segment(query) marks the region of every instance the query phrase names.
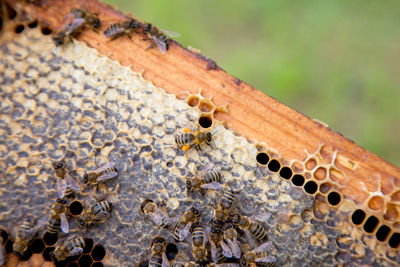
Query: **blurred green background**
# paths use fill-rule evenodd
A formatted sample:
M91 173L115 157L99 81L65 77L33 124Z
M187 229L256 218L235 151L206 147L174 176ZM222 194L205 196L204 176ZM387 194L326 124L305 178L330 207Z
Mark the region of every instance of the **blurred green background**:
M334 130L395 165L400 166L400 0L376 1L360 0L350 1L340 0L336 1L238 0L102 0L126 12L130 12L142 20L151 22L161 28L179 32L182 36L175 39L185 47L190 46L200 49L204 55L215 60L219 66L229 73L302 113L326 123Z

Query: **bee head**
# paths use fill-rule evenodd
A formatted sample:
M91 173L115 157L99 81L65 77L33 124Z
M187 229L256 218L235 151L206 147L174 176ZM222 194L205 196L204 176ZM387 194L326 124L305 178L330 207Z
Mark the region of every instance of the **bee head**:
M207 142L211 142L212 140L212 134L209 132L207 132L206 136Z
M129 27L132 29L137 29L141 27L139 26L141 26L139 22L134 19L132 19L129 24Z
M187 190L191 190L192 186L191 180L188 179L186 182L186 186Z
M228 229L233 227L233 225L231 224L226 224L225 226L224 224L223 230L226 231Z
M60 46L64 43L63 39L58 36L57 36L53 38L53 42L55 43L56 47Z
M150 23L145 23L143 27L144 32L149 32L151 30L152 26L152 24Z
M83 181L85 185L87 185L89 181L88 177L88 173L85 173L83 177Z
M60 169L65 167L65 163L62 161L57 162L53 163L53 168L56 169Z
M62 199L59 198L55 201L58 203L65 204L68 202L64 199Z
M200 214L200 213L196 208L192 207L191 206L190 210L195 216L199 216Z
M93 26L96 30L97 29L101 27L101 23L99 18L95 18L97 19L94 19Z
M84 221L80 218L78 220L79 225L81 228L85 228L86 225Z

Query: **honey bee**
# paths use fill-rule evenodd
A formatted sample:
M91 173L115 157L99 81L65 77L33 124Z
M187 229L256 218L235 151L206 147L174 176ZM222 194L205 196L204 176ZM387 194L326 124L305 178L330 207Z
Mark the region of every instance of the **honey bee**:
M175 37L179 36L179 34L174 32L165 30L161 30L155 26L149 23L145 23L143 26L143 31L148 37L152 42L152 44L146 49L150 49L153 48L155 44L159 50L163 53L166 53L169 47L169 40L167 36L171 37Z
M193 177L189 179L186 180L186 185L187 193L188 193L194 190L200 190L202 194L204 194L203 189L213 189L217 190L222 188L222 186L220 183L221 178L221 174L217 171L214 170L210 171L204 171L200 172Z
M111 38L111 41L123 35L127 35L130 39L131 38L130 34L134 31L136 31L142 27L141 23L134 19L129 19L131 20L122 21L111 25L104 31L104 35L107 37Z
M66 193L68 188L68 194L69 196L71 194L71 190L80 191L80 185L69 173L67 169L66 164L64 161L59 161L52 164L54 172L57 178L57 191L59 198L63 198Z
M88 208L83 211L78 219L78 223L85 233L87 229L90 225L92 225L99 224L103 222L109 217L113 207L112 203L108 201L104 200L105 201L100 201L93 204Z
M37 232L38 230L38 226L37 228L32 220L25 220L19 227L16 232L14 239L13 248L14 253L18 256L22 256L24 254L28 247L30 242Z
M174 261L171 266L172 267L196 267L199 265L194 262L190 261L191 262Z
M212 263L207 266L214 267L238 267L241 266L237 263L222 263L218 264Z
M217 205L217 206L214 210L214 220L217 221L222 222L222 223L226 221L229 215L229 210L224 209L221 205Z
M204 228L198 225L197 225L193 227L192 238L192 253L194 258L196 259L197 263L202 264L206 263L207 257L207 250L205 245L207 241L207 237L205 233Z
M175 142L183 151L187 151L190 147L194 146L198 149L201 150L201 149L200 145L205 144L209 145L211 148L212 136L213 136L211 132L205 132L197 130L198 131L192 132L192 130L188 128L184 128L184 133L175 136Z
M226 189L221 197L219 205L225 210L228 211L230 210L235 199L235 193L232 189L228 188L229 189Z
M268 219L271 215L270 213L265 213L258 215L255 217L251 219L248 217L237 213L234 217L232 222L247 234L249 233L252 236L256 239L261 241L267 238L267 232L264 228L257 220L260 221L264 221Z
M221 242L221 247L223 250L224 255L229 258L233 256L236 258L240 258L241 254L241 249L239 243L237 239L237 233L232 224L228 223L230 224L226 224L223 228L223 239ZM223 241L225 240L228 244L227 244Z
M192 207L184 214L182 221L181 219L175 226L174 229L174 237L177 242L181 242L184 241L190 232L190 229L193 223L197 222L198 219L200 215L200 213L196 208Z
M47 215L40 219L40 224L44 224L47 223L46 229L49 234L57 234L60 230L65 233L69 233L69 226L66 215L66 206L67 200L58 198L55 203L50 210Z
M223 237L222 234L222 228L223 222L214 220L212 222L212 227L210 228L206 228L206 234L207 234L210 245L211 258L214 263L223 262L227 259L223 253L221 246L221 242Z
M71 237L63 241L63 243L55 248L55 249L52 253L55 260L58 261L62 261L66 259L68 257L78 255L82 253L85 246L85 242L83 238L81 237L71 236Z
M162 207L158 207L156 203L153 200L149 199L145 199L142 203L140 207L141 212L145 215L150 217L154 224L157 226L165 227L166 228L172 225L173 225L173 223L174 219L169 217L167 211Z
M84 174L83 179L83 183L87 186L90 184L98 184L99 182L111 179L117 176L118 172L116 168L114 167L114 163L110 162L93 171L88 172Z
M158 237L153 238L152 243L151 241L152 254L150 258L149 265L151 267L169 267L169 262L166 255L166 249L167 243L164 237L160 236L156 236Z
M253 250L246 253L242 256L241 263L242 266L248 266L255 267L260 263L267 263L271 264L272 267L276 261L276 258L273 256L269 256L267 252L264 251L273 244L269 241L262 244L258 247Z
M80 22L81 20L79 19L83 19L83 22L77 27L90 27L95 31L101 27L101 22L99 18L96 14L91 13L79 8L73 8L72 10L71 8L71 13L75 21L77 18Z

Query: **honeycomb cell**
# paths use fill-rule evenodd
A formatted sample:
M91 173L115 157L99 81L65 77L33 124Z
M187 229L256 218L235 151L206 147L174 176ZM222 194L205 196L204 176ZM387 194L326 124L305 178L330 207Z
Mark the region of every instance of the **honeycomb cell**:
M389 245L393 248L398 248L400 243L400 234L398 233L393 233L389 240Z
M90 266L93 262L92 258L88 255L82 255L79 260L79 262L78 260L79 266Z
M46 262L47 261L53 261L52 254L53 250L54 252L55 247L48 247L46 248L45 248L42 254L42 255Z
M272 172L278 172L281 166L279 162L280 161L278 161L274 159L270 161L268 165L268 169Z
M71 215L76 216L80 214L81 214L81 213L83 209L82 203L79 201L73 201L69 206L69 211Z
M201 112L207 113L211 112L214 108L214 105L208 100L209 101L205 101L205 99L201 99L203 100L200 100L200 103L198 107L199 108Z
M314 171L313 175L315 179L316 178L318 180L324 180L326 178L327 172L325 167L319 167Z
M197 107L197 105L198 105L200 101L198 96L194 95L190 95L187 99L188 100L186 100L189 106L193 107Z
M57 241L58 239L58 235L56 234L51 234L47 232L46 232L43 237L43 240L46 245L50 246L54 245Z
M45 248L44 241L43 243L42 239L35 239L31 244L31 246L30 244L33 253L42 253L42 252Z
M93 240L89 238L84 239L85 241L85 246L82 253L86 254L87 253L91 252L94 244Z
M365 222L363 227L366 232L369 233L373 233L376 228L379 222L379 220L374 216L370 216Z
M324 183L320 185L319 188L320 193L325 194L331 190L332 186L332 184L328 183Z
M386 240L391 230L388 226L384 225L382 225L382 227L381 225L376 233L376 237L379 241L383 241L382 242Z
M312 181L308 181L304 186L304 190L309 194L313 194L317 191L318 187L316 183Z
M53 32L52 31L50 28L46 27L42 27L41 30L42 34L45 35L49 35Z
M291 168L294 172L301 173L302 173L304 169L302 163L298 162L293 162L291 166Z
M103 267L104 265L100 262L95 262L90 266L93 267Z
M26 27L22 24L17 24L19 25L16 25L14 29L15 33L19 34L23 32L25 28Z
M356 210L352 215L352 221L355 225L359 225L363 223L365 218L366 218L366 215L364 211L360 209Z
M400 202L400 190L399 190L395 192L394 192L391 197L391 201L394 202Z
M313 158L311 158L307 160L305 164L306 169L311 170L313 170L317 165L317 163L315 159Z
M295 174L292 178L292 183L297 186L303 186L303 185L305 181L305 180L303 176L299 174Z
M256 159L257 162L262 165L267 165L269 161L269 157L267 153L263 152L261 152L257 154Z
M169 243L166 248L166 255L169 261L170 259L170 261L174 260L179 251L177 246L175 244L171 243Z
M385 204L384 199L382 197L378 196L373 196L368 202L368 207L373 210L382 210Z
M65 266L70 267L80 267L78 263L72 262L70 262Z
M336 206L340 203L342 198L340 194L337 192L330 192L328 195L327 200L328 198L328 203L332 205L332 206Z
M38 25L38 21L36 20L33 21L27 24L28 27L32 29L37 27Z
M99 245L96 245L93 249L91 253L91 255L93 259L93 260L97 261L101 261L104 257L106 253L106 252L103 246Z
M207 114L201 114L201 115L198 120L198 124L203 128L207 129L211 127L213 123L211 116Z
M291 178L293 174L292 170L288 167L283 167L280 171L279 173L281 177L285 179L289 179Z
M228 111L226 107L216 107L213 112L213 117L216 121L217 120L221 122L223 121L225 117L228 112Z

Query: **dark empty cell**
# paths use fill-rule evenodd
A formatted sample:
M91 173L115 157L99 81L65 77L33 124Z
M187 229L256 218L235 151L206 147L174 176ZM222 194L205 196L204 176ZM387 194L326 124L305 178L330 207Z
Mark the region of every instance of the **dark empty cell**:
M389 245L393 248L398 248L400 241L400 234L398 233L394 233L389 240Z
M6 253L10 253L13 252L13 244L12 240L8 240L5 246Z
M285 179L290 179L293 173L291 169L288 167L283 167L280 171L280 176Z
M149 260L145 260L141 261L138 265L140 267L148 267L149 265Z
M72 215L77 215L81 214L83 208L81 202L77 201L72 202L69 206L69 210Z
M379 221L375 216L370 216L366 221L364 224L364 230L369 233L371 233L375 230L377 225L378 225Z
M59 262L55 262L55 266L58 267L66 267L68 262L66 261L61 261Z
M103 267L103 264L100 262L95 262L90 266L93 267Z
M315 182L311 181L307 182L304 186L305 191L310 194L314 194L317 190L317 184Z
M43 235L43 240L45 243L45 244L50 246L55 244L57 242L58 238L57 234L51 234L47 232L46 232L44 236Z
M25 27L23 26L25 25L20 24L18 25L16 25L14 29L15 33L17 33L18 34L23 32Z
M85 241L85 246L82 253L88 253L92 250L93 246L93 240L91 239L84 239Z
M35 239L31 244L31 246L30 244L33 253L40 253L44 250L45 246L42 240L40 239Z
M33 253L31 249L30 248L29 246L28 248L25 252L19 259L22 261L26 261L30 259Z
M201 116L198 121L199 125L204 128L210 128L212 124L212 119L208 116Z
M360 225L364 220L366 216L365 212L359 209L355 211L352 215L352 222L356 225Z
M3 240L2 244L5 244L8 238L8 233L6 231L2 230L0 230L0 235L2 238L2 242Z
M9 19L13 19L17 16L17 12L10 6L7 4L5 4L6 11L6 15L7 14Z
M330 192L328 195L328 201L331 205L335 206L339 204L341 200L341 195L339 193L335 192Z
M376 233L376 236L379 241L382 241L386 240L387 237L390 232L391 231L389 227L385 225L382 225L378 230Z
M166 163L167 168L168 167L169 168L173 166L173 162L169 161Z
M101 261L104 257L106 253L106 252L103 246L99 245L96 245L93 249L92 253L91 251L92 258L96 261Z
M74 262L78 260L80 258L81 254L76 255L67 257L68 258L64 261L68 263L69 262Z
M91 265L93 261L91 257L88 255L82 255L80 259L79 260L79 266L89 266Z
M273 172L275 172L279 171L280 167L280 165L279 161L278 161L274 159L270 161L268 165L268 169Z
M79 264L74 262L69 262L67 265L67 267L79 267Z
M267 165L268 161L269 163L269 158L268 154L267 154L263 152L259 153L258 153L256 157L257 162L262 165Z
M169 260L171 261L175 259L175 258L178 253L178 249L176 245L172 243L169 243L166 248L166 255L168 259Z
M141 152L148 152L152 151L152 150L151 146L146 145L148 146L144 146L141 148Z
M53 260L52 257L52 252L53 252L55 248L53 247L48 247L43 251L42 255L46 262L47 261L51 261Z
M42 34L46 35L50 35L52 32L52 30L51 29L47 27L43 27L41 30Z
M295 174L297 175L294 175L292 179L292 183L297 186L302 186L304 184L305 180L303 176L299 174Z
M38 24L38 21L32 21L34 22L30 22L28 25L29 28L36 28Z

